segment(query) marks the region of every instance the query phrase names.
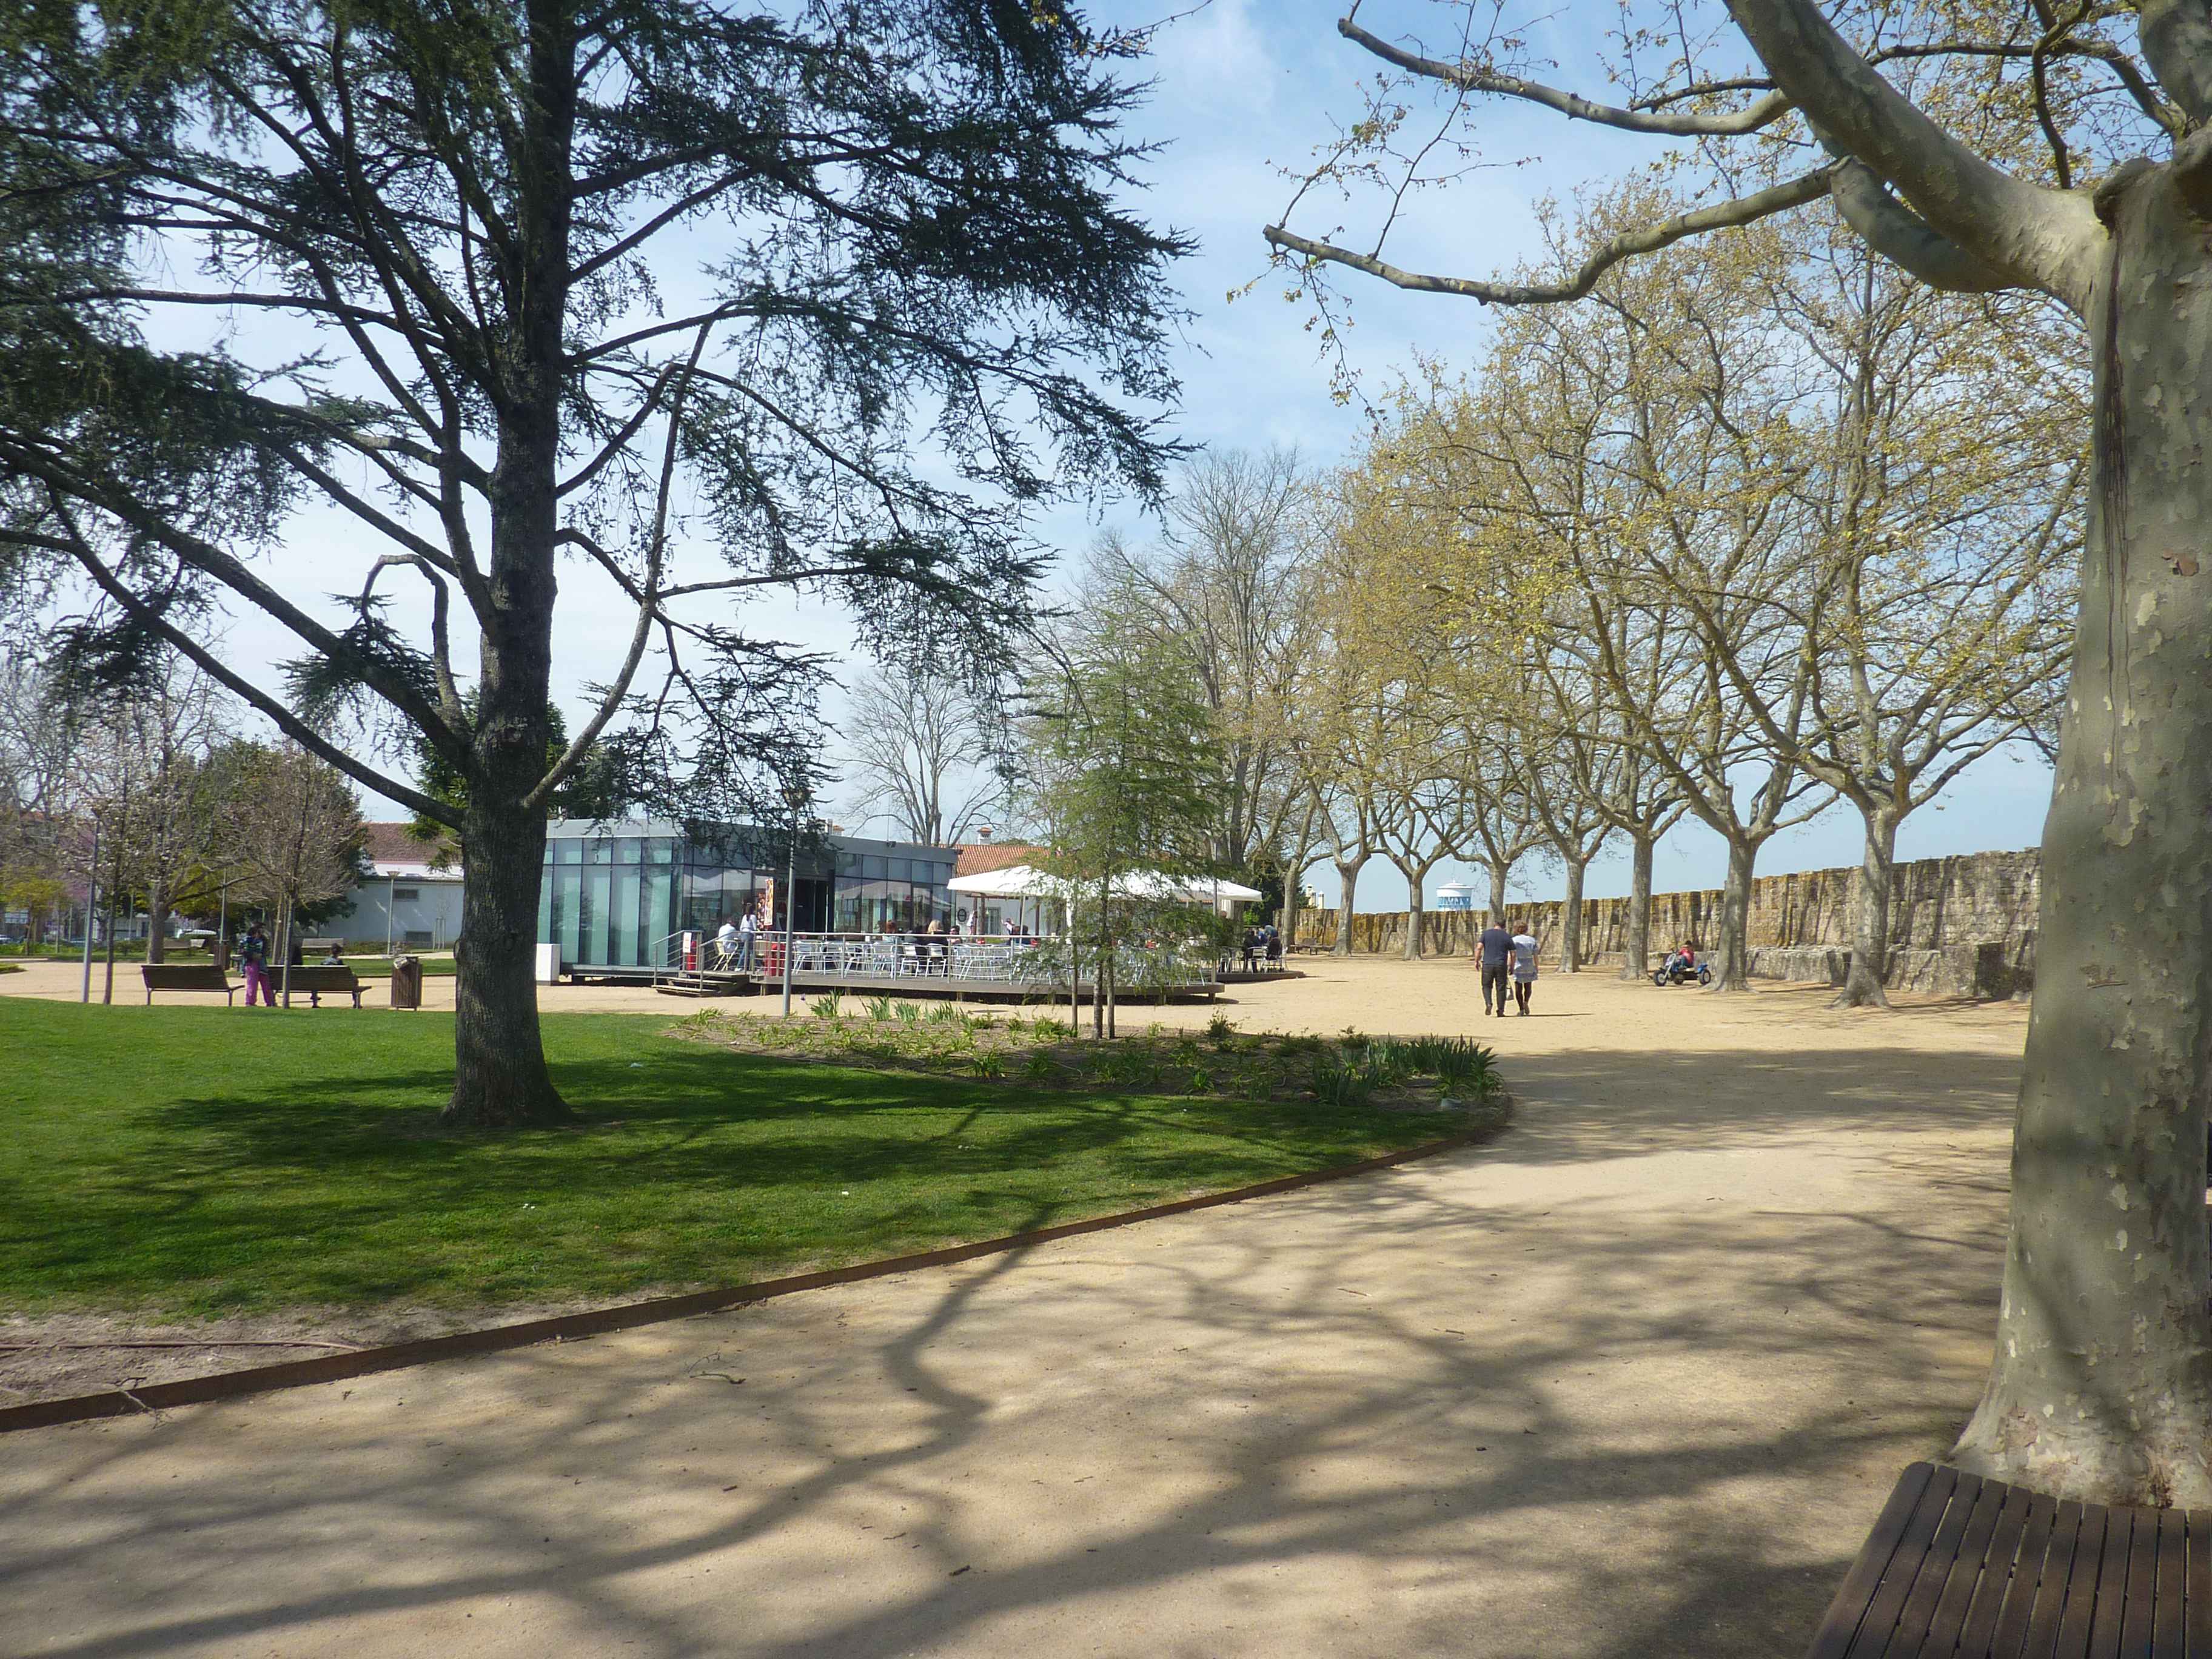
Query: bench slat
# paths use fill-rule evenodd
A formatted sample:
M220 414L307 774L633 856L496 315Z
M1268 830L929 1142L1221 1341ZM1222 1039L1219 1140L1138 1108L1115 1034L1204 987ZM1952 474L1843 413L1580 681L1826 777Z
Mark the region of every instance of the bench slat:
M2084 1653L2089 1659L2116 1659L2126 1602L2130 1569L2136 1549L2134 1535L2135 1512L2125 1508L2106 1510L2106 1531L2094 1589L2094 1608L2086 1626Z
M1874 1592L1881 1583L1910 1520L1936 1474L1934 1465L1923 1462L1911 1464L1901 1474L1817 1632L1808 1659L1845 1659Z
M2191 1510L2187 1516L2187 1562L2185 1603L2188 1659L2212 1659L2212 1510Z
M1984 1484L1978 1477L1960 1472L1943 1516L1933 1537L1921 1570L1900 1611L1895 1632L1882 1652L1887 1659L1920 1659L1936 1609L1954 1577L1970 1577L1978 1571L1978 1561L1961 1563L1961 1543L1972 1515L1978 1503Z
M1991 1655L2014 1656L2029 1653L2029 1634L2045 1582L2054 1577L2061 1582L2069 1565L2079 1519L2079 1505L2067 1507L2047 1497L2037 1494L2033 1499L2027 1528L2023 1535L2021 1553L1991 1649ZM2057 1618L2055 1607L2045 1631L2042 1651L2047 1655Z
M2086 1650L2090 1615L2094 1608L2097 1569L2104 1541L2106 1512L2100 1505L2078 1504L2078 1532L2069 1568L2053 1584L2046 1580L2046 1597L2054 1590L2063 1598L2063 1608L2055 1622L2052 1659L2081 1659ZM2035 1650L2035 1632L2031 1628L2030 1650Z
M2153 1653L2153 1626L2161 1542L2160 1515L2156 1512L2136 1511L2131 1516L2132 1538L2118 1642L2114 1650L2116 1659L2149 1659Z
M2161 1510L2157 1516L2157 1563L2154 1611L2147 1653L2185 1656L2186 1639L2183 1618L2183 1601L2185 1583L2187 1517L2181 1511Z
M1849 1653L1850 1659L1880 1659L1887 1651L1900 1613L1959 1480L1958 1471L1939 1467L1933 1473L1925 1492L1909 1519L1890 1564L1874 1594Z
M2016 1490L1991 1480L1980 1484L1966 1530L1958 1545L1956 1560L1942 1597L1929 1616L1927 1637L1917 1651L1926 1659L1950 1659L1966 1626L1969 1611L1984 1584L1994 1581L2001 1589L2011 1559L2011 1549L1998 1553L1996 1534L2006 1512L2018 1513L2011 1503ZM1996 1597L1987 1598L1993 1610Z
M1955 1642L1960 1654L1996 1652L1996 1638L2002 1607L2022 1572L2034 1572L2039 1565L2043 1532L2031 1533L2030 1520L2039 1499L2021 1488L2005 1487L2002 1508L1987 1550L1985 1563ZM2043 1514L2046 1528L2050 1506L2046 1501ZM2023 1563L2022 1559L2032 1549L2034 1559Z

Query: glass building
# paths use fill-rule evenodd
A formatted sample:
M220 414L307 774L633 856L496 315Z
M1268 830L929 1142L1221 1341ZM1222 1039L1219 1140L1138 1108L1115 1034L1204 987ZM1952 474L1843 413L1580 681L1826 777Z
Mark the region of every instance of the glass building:
M707 934L750 910L763 928L783 927L787 875L774 839L738 824L702 841L669 821L556 820L548 826L538 941L557 945L562 972L647 973L669 962L672 937L688 929ZM951 924L953 910L947 885L955 871L956 848L830 835L799 858L793 893L798 931L865 933L918 931L937 919Z

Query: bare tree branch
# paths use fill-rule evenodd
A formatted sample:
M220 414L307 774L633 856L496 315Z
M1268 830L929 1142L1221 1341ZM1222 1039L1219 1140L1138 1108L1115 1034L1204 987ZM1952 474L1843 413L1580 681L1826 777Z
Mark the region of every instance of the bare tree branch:
M1765 190L1671 217L1658 224L1615 234L1589 257L1571 280L1548 284L1517 284L1407 272L1379 258L1297 234L1279 225L1267 227L1263 234L1273 246L1316 260L1341 264L1381 278L1402 289L1469 297L1486 304L1526 305L1574 301L1589 294L1606 270L1631 257L1656 252L1686 238L1715 229L1745 225L1812 202L1828 193L1831 167L1826 167Z
M1601 105L1578 94L1483 68L1465 59L1456 63L1422 57L1387 43L1347 17L1339 21L1339 33L1377 57L1412 73L1468 90L1514 97L1550 107L1571 118L1630 131L1676 136L1736 136L1756 131L1777 119L1791 107L1791 100L1781 91L1771 92L1741 111L1714 116L1656 112L1653 110Z

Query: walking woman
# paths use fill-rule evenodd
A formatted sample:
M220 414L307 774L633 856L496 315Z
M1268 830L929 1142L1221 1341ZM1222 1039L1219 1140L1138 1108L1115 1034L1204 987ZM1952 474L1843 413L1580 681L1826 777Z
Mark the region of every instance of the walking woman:
M1533 988L1538 974L1537 961L1539 945L1535 938L1524 932L1514 935L1511 939L1513 991L1518 1015L1523 1018L1528 1016Z

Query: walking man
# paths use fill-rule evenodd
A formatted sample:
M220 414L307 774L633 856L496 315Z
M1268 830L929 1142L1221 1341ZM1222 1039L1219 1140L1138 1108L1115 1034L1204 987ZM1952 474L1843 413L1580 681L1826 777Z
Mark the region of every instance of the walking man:
M1508 989L1509 965L1513 949L1514 937L1499 921L1494 921L1478 936L1485 1013L1504 1018L1510 1000Z
M256 922L251 925L239 947L238 957L245 978L247 1007L254 1006L258 992L263 1006L274 1007L275 1004L267 970L270 945L260 924Z
M1537 977L1538 940L1533 936L1523 931L1511 937L1513 989L1519 1016L1528 1017L1534 984Z

